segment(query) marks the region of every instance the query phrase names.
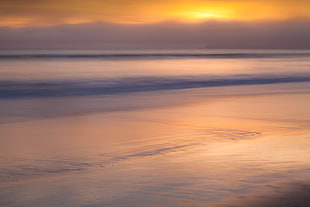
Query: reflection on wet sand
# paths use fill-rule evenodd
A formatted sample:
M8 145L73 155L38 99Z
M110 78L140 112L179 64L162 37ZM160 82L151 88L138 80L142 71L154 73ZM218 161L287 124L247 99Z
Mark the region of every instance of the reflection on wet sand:
M215 206L228 207L244 207L248 206L259 207L279 207L288 206L301 207L305 207L310 205L310 183L297 182L293 182L284 184L272 185L266 185L266 191L263 193L251 194L253 195L240 196L229 201L229 205L224 203L219 205L215 203Z
M129 108L123 110L126 104L116 106L115 110L105 110L118 101L104 102L97 96L91 106L97 109L91 114L88 107L83 109L88 113L75 113L83 108L83 102L75 112L74 107L62 108L58 115L50 116L49 111L38 112L32 118L24 119L19 113L11 122L0 125L1 137L1 173L0 180L2 184L0 198L1 205L6 206L172 206L290 206L306 206L308 192L310 155L309 130L309 114L308 105L310 98L309 92L303 84L302 90L289 88L290 84L281 86L281 90L275 86L270 88L269 94L262 94L255 86L249 95L249 87L242 96L242 88L236 88L238 96L234 96L233 90L221 89L223 95L217 90L212 96L212 89L207 96L202 89L167 93L160 96L156 94L134 94L132 99L127 98ZM47 101L45 107L54 106L55 102ZM29 114L37 109L29 107ZM140 107L133 107L136 102ZM174 98L160 100L171 96Z

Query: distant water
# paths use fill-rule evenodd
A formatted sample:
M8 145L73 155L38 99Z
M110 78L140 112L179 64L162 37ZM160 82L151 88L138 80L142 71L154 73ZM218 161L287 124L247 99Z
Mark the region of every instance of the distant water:
M240 59L247 58L288 58L309 57L310 55L309 50L207 50L202 49L198 50L8 50L0 51L0 59L21 59L19 58L27 59L45 59L62 58L69 59L67 58L90 59L120 59L118 60L126 59L130 59L135 60L140 59L161 59L190 58L199 58L203 59L210 58L236 58Z
M270 51L233 51L227 50L217 51L192 50L186 51L29 51L1 51L0 56L1 61L0 98L55 97L118 94L146 91L150 91L225 86L267 84L298 82L310 82L309 65L310 51L285 51L280 50Z
M307 185L310 181L309 173L310 81L310 50L138 50L134 51L118 50L113 51L83 50L2 50L0 54L0 184L0 206L194 206L247 206L246 203L258 200L266 203L265 193L275 197L291 191L288 186ZM284 192L275 189L289 189Z

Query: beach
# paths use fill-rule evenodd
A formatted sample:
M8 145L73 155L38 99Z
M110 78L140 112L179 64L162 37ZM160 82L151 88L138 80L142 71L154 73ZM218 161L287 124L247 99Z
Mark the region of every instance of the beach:
M222 50L210 51L118 51L114 52L86 51L51 51L1 52L0 57L1 89L0 102L0 206L94 206L208 206L212 207L275 206L309 206L310 182L310 141L310 70L310 52L306 50L300 51L281 50L257 51Z

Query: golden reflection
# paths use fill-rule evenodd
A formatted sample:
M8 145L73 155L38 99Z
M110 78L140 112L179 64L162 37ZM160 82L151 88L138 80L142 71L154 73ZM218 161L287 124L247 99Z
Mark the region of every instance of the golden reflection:
M56 100L63 102L59 107L46 107L45 111L56 113L60 109L84 108L88 105L94 109L98 105L115 105L115 103L130 104L144 103L169 99L190 100L188 104L175 104L152 108L142 107L132 110L109 111L105 113L99 110L91 113L81 113L77 116L61 116L0 125L1 139L0 151L3 159L0 160L4 175L0 179L5 186L1 190L1 194L9 194L20 203L24 202L33 203L39 200L46 203L51 202L51 194L61 203L67 203L71 206L76 206L66 195L79 203L102 203L102 206L121 206L116 202L129 194L138 198L133 200L133 206L147 206L151 199L160 200L166 206L179 203L171 199L176 197L182 199L188 195L194 201L181 206L192 206L195 201L201 202L202 206L211 206L209 200L200 200L204 197L217 199L222 204L231 204L226 199L240 198L240 192L247 197L261 189L269 196L270 186L278 186L279 182L287 182L299 180L305 182L309 180L309 129L308 122L300 121L309 117L308 108L310 94L298 94L298 90L293 92L297 94L277 94L262 95L263 86L242 86L238 88L232 87L213 89L216 95L206 96L212 89L202 89L176 91L152 93L129 94L122 102L117 96L113 102L105 97L60 98L48 100L43 99L27 101L37 102L36 107L48 104L55 104ZM150 195L142 205L140 200L142 191ZM234 90L245 90L243 94L233 95ZM269 92L273 91L278 86L268 86ZM221 97L221 91L230 95L225 97ZM108 196L116 197L110 202ZM28 196L20 198L22 192ZM250 92L255 95L244 95ZM11 102L22 100L7 100ZM40 112L44 113L44 106ZM282 84L282 90L286 91ZM107 199L110 203L106 204Z

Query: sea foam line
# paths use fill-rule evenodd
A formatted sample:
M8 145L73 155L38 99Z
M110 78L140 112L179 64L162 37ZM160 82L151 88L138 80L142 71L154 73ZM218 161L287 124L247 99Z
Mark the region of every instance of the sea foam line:
M273 84L282 83L287 83L310 82L310 75L306 74L302 74L298 76L276 76L272 75L246 76L244 77L241 75L237 77L219 78L197 77L148 77L124 78L113 80L102 80L56 81L0 81L0 98L25 98L48 97L86 96L89 95L100 95L123 94L137 92L143 92L165 90L185 89L228 86L255 85Z

